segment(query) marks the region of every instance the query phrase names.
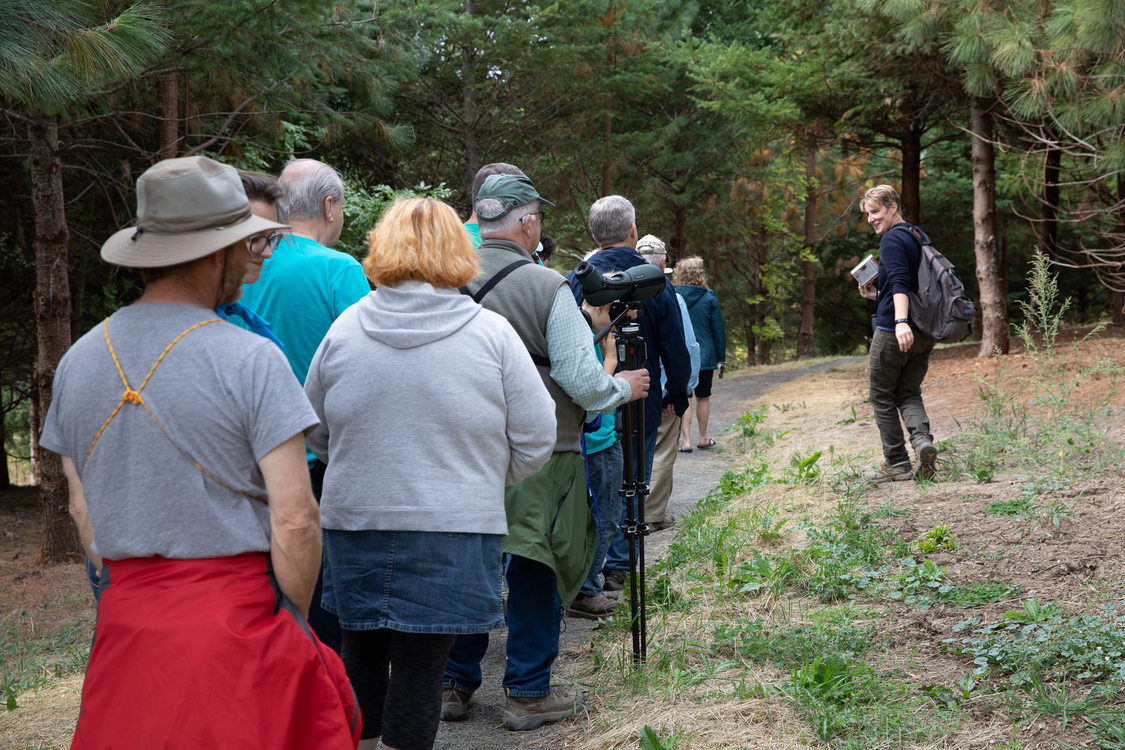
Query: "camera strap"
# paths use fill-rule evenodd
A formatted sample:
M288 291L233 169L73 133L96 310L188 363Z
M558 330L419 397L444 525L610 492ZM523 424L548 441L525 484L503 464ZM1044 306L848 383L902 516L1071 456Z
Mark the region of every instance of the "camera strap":
M478 289L474 295L467 286L460 287L459 291L463 294L472 298L474 302L480 304L486 295L494 289L497 284L518 268L524 265L532 264L532 261L520 258L502 268ZM529 352L534 364L542 367L551 368L550 360L546 357Z

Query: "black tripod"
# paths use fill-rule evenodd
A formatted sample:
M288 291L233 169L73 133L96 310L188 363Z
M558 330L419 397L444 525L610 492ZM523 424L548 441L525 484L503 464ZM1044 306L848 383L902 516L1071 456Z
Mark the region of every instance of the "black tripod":
M647 648L644 538L651 532L644 520L644 509L649 490L644 474L646 463L644 432L644 399L637 399L621 407L623 430L622 442L624 467L620 494L625 504L625 521L619 526L629 546L629 579L631 624L634 663L639 664L646 659ZM640 333L639 322L627 318L631 310L640 311L642 303L638 301L625 302L618 300L611 303L610 312L612 322L594 341L600 340L612 327L617 326L616 343L618 359L624 369L634 370L642 368L647 358L646 344Z

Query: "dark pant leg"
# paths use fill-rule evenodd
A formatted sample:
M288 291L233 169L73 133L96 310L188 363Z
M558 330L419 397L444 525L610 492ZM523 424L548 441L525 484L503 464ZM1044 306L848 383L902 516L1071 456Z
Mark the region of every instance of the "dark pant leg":
M507 569L507 581L509 586L507 656L503 685L512 697L539 697L549 694L551 669L558 652L561 605L557 591L555 575L552 569L534 560L512 555Z
M321 604L323 591L323 564L318 574L307 620L309 625L321 642L339 653L342 647L342 634L338 617L324 609ZM326 468L326 463L318 460L310 470L310 479L314 496L319 504L322 492L324 475Z
M386 700L389 670L389 635L391 631L381 630L353 631L345 629L342 633L342 647L341 656L348 677L356 694L362 718L362 739L378 738L382 732L384 704Z
M441 708L442 675L455 636L444 634L420 634L388 631L390 646L390 681L383 710L382 725L383 744L401 750L431 750L439 727Z
M909 460L897 403L900 375L907 355L899 351L896 337L891 332L875 330L869 354L869 398L873 408L876 424L879 430L885 462L889 465L898 464Z
M896 393L896 403L912 445L916 445L918 440L924 436L931 439L929 419L925 409L921 393L921 386L928 369L928 363L934 344L934 340L915 331L915 339L902 368Z
M445 687L452 687L467 693L471 693L478 689L482 682L482 671L480 666L489 644L489 635L485 633L456 636L446 662L443 683Z

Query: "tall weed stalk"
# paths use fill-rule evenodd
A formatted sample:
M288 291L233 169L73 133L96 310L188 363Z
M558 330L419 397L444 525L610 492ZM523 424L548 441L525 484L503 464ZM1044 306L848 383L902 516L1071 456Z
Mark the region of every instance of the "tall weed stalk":
M978 390L986 410L971 426L972 447L966 457L966 472L973 475L976 462L1005 457L1012 463L1046 465L1062 472L1077 466L1104 466L1118 459L1120 451L1106 438L1108 402L1117 393L1117 379L1124 370L1106 357L1085 366L1078 357L1081 346L1104 330L1101 324L1067 347L1059 342L1063 319L1070 306L1070 298L1060 300L1056 275L1051 273L1048 257L1038 250L1033 257L1028 283L1029 301L1019 302L1025 320L1014 329L1024 344L1030 362L1018 369L1004 356L993 381L977 377ZM1109 379L1109 387L1096 397L1086 397L1090 383L1102 378Z

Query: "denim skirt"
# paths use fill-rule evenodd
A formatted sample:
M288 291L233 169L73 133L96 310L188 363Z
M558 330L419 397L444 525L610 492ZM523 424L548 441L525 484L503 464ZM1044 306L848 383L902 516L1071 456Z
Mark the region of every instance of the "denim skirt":
M503 536L490 534L404 531L358 531L324 530L323 608L339 617L341 627L347 630L387 629L410 633L437 634L463 634L484 633L503 625L500 589Z

